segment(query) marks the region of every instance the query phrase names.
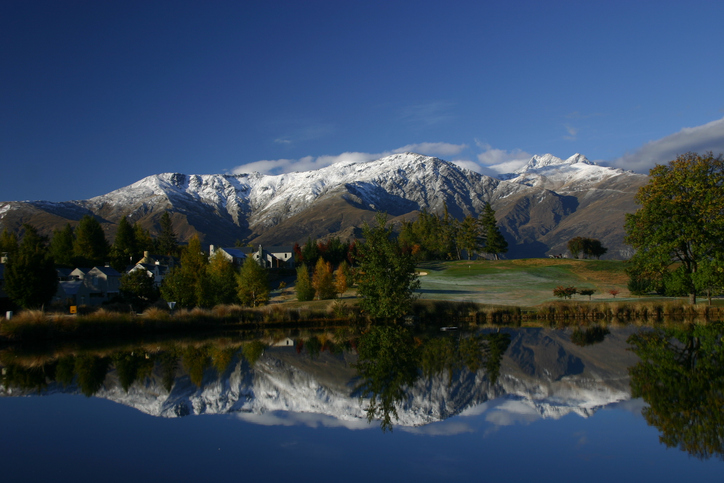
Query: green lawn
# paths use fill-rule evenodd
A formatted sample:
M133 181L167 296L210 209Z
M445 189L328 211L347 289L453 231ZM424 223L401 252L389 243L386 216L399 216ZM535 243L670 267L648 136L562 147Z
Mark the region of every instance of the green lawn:
M620 261L609 261L562 259L517 259L519 260L435 262L419 265L421 287L419 292L422 299L466 301L489 304L531 306L556 299L551 292L557 285L574 286L579 289L596 289L593 300L613 300L608 290L615 289L621 291L617 298L623 298L628 296L626 285L628 278L624 272L625 264ZM578 295L578 299L585 300L589 298Z

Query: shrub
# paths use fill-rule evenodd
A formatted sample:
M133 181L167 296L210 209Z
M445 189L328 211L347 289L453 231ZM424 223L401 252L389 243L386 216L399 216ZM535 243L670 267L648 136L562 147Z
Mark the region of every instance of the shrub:
M553 295L560 298L567 299L571 299L574 294L578 293L576 288L571 286L567 287L559 286L553 289Z

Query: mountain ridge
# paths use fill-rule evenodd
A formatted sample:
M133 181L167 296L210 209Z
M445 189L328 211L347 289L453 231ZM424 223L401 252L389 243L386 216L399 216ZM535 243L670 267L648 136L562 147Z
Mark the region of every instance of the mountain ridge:
M451 215L459 219L467 215L478 216L487 202L498 212L499 223L510 247L509 257L541 256L564 251L568 235L600 238L614 258L625 258L628 249L623 244L623 215L635 211L634 194L648 177L618 169L597 166L578 153L565 160L549 155L535 156L521 170L495 178L474 172L438 158L412 153L400 153L367 162L343 162L312 171L265 175L259 173L196 175L165 173L149 176L130 185L90 199L55 203L42 201L0 203L0 227L16 231L22 223L30 223L49 233L68 222L74 223L86 214L98 217L111 238L122 215L157 234L160 214L171 211L174 228L183 242L196 233L207 243L230 246L236 241L269 244L290 244L312 238L335 236L346 238L359 237L361 224L371 221L377 211L385 211L393 220L412 219L422 210L439 213L446 207ZM605 216L595 212L600 209L606 211Z

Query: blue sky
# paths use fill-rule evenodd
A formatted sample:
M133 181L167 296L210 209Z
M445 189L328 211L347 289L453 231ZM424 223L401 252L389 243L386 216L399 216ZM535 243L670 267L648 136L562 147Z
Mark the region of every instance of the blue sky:
M724 152L724 41L721 34L724 1L531 1L261 1L3 1L0 5L0 201L39 199L58 201L98 196L153 174L175 171L188 174L233 173L254 170L274 174L318 168L343 159L369 160L406 150L437 156L486 173L510 170L536 154L550 153L564 159L578 152L599 163L643 172L688 150Z

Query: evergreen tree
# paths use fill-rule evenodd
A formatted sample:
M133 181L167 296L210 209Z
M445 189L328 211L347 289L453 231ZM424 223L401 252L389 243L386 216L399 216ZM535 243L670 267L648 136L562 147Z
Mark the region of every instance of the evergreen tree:
M161 254L169 256L177 256L179 249L176 234L174 231L171 218L168 212L164 212L160 221L160 233L156 241L158 252Z
M138 252L136 243L134 226L129 222L124 215L119 222L115 239L111 249L111 265L120 272L125 271L126 267L132 264L134 258Z
M409 311L415 297L413 291L420 286L416 275L414 261L409 251L403 251L397 239L392 239L392 230L385 227L387 217L383 214L377 213L375 226L364 225L363 230L365 241L359 248L359 264L358 293L361 298L360 307L374 318L383 319L398 319Z
M50 251L56 265L63 266L69 268L73 268L74 252L74 230L68 222L63 229L58 230L54 230L50 243Z
M268 303L270 292L268 280L267 271L256 262L253 258L249 257L245 261L237 277L237 289L239 299L244 306L256 307Z
M16 252L9 258L5 271L5 289L11 300L25 308L38 308L49 302L57 291L58 278L54 263L47 246L47 239L39 235L35 228L27 224L23 226L25 232Z
M502 235L497 225L495 217L495 212L491 207L490 203L486 203L480 218L480 221L485 240L485 245L483 249L484 253L492 254L497 261L499 258L499 254L505 254L508 250L508 245L505 239Z
M5 228L0 236L0 255L6 254L10 257L17 252L19 246L18 241L17 235L13 232L9 232Z
M145 251L151 252L155 249L153 239L150 234L149 231L141 227L139 223L133 224L134 232L134 236L137 252L133 255L137 258L140 259Z
M85 215L80 221L75 231L75 238L73 250L75 258L75 265L79 266L82 265L90 267L99 265L103 266L108 259L109 253L109 245L107 241L102 227L98 220L89 215Z
M459 235L457 239L457 245L462 249L467 251L468 260L470 260L472 255L480 249L481 245L480 227L478 221L471 216L466 216L460 227Z
M313 300L315 293L314 289L312 285L306 264L302 263L296 270L297 274L296 284L295 284L297 299L299 301L308 301Z
M158 299L159 295L158 289L155 287L153 277L145 270L141 269L126 273L121 277L120 284L120 290L122 298L133 306L134 310L141 311L153 303Z

